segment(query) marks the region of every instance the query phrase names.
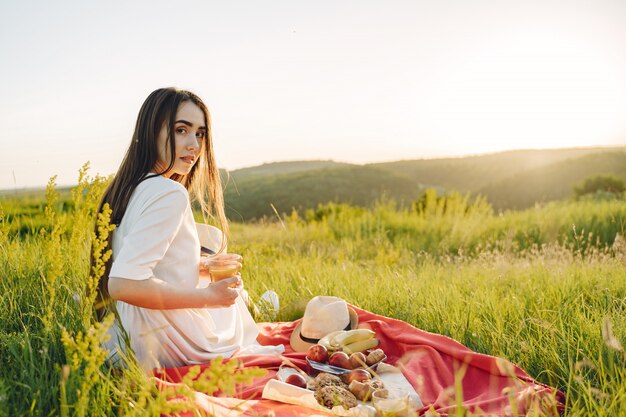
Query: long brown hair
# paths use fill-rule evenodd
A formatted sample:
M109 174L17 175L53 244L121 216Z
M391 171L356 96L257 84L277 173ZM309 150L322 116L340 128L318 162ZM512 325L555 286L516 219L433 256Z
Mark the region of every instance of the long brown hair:
M138 184L144 180L166 173L173 167L174 157L170 161L169 166L161 172L153 173L158 159L157 140L160 131L165 124L168 130L168 140L171 155L175 155L175 123L177 110L183 102L190 101L199 107L204 114L207 129L198 160L187 175L174 174L169 178L182 184L190 193L191 198L199 203L206 221L210 218L216 219L225 236L228 236L228 225L224 211L223 193L219 171L214 156L210 115L207 107L198 96L191 92L170 87L156 90L149 95L140 109L130 145L116 174L105 191L99 206L98 212L102 211L103 205L107 202L111 209L111 223L120 224L132 195ZM96 298L96 310L100 319L110 301L107 286L112 261L110 258L105 267L105 271L98 284L98 294ZM109 235L107 249L111 248L111 236ZM92 250L91 261L92 268L95 263Z

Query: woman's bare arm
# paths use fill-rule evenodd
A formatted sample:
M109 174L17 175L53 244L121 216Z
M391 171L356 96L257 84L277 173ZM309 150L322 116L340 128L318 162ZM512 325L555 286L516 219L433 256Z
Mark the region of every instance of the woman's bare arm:
M125 302L139 307L164 310L170 309L218 307L225 307L233 305L238 295L238 291L230 286L241 286L241 277L237 275L214 283L205 288L180 288L154 277L144 280L135 280L112 277L108 279L108 292L113 299Z

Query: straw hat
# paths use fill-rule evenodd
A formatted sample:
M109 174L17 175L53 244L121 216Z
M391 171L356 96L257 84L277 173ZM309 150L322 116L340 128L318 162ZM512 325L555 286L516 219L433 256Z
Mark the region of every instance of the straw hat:
M355 310L347 306L347 303L341 298L330 296L316 296L309 301L305 309L304 315L291 334L290 343L293 350L299 352L304 352L312 345L316 344L320 339L329 333L340 330L348 330L355 329L358 324L358 317Z

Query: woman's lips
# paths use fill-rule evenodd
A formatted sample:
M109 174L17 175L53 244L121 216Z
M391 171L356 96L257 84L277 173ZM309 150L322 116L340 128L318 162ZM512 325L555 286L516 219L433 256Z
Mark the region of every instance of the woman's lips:
M195 158L191 156L187 156L185 157L181 157L180 159L184 162L190 164L192 164L194 162Z

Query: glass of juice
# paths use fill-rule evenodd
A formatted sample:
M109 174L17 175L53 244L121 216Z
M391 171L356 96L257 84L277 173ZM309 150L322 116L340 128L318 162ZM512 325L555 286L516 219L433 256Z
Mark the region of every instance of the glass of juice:
M383 389L385 388L374 391L372 395L372 403L377 412L377 417L405 417L409 416L409 396L406 390L398 388Z
M208 271L210 275L213 282L219 281L223 279L229 278L237 274L241 269L241 263L237 260L224 259L226 260L215 261L208 264Z

